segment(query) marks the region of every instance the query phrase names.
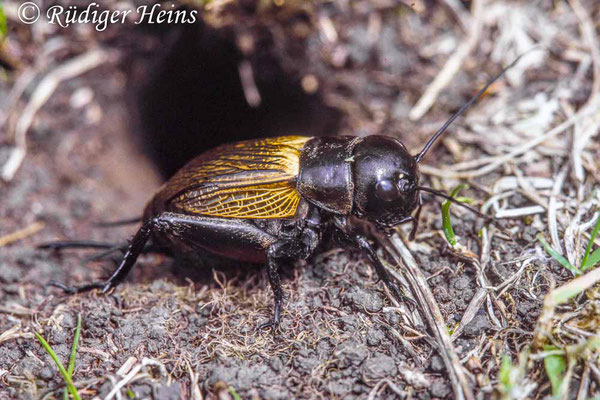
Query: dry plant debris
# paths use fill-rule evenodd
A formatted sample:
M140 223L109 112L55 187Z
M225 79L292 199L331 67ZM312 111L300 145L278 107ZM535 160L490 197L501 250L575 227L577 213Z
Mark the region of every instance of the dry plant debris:
M594 1L531 2L478 0L468 3L447 0L439 3L375 1L337 2L260 1L253 10L236 1L183 2L200 9L207 27L232 38L242 55L236 69L248 106L259 109L269 96L261 91L262 56L272 51L286 73L297 78L305 92L322 96L324 104L340 112L339 133L362 135L381 133L400 137L413 151L490 76L517 56L537 46L460 121L422 168L423 176L434 187L448 192L464 182L471 188L460 193L475 200L473 205L501 219L509 235L476 219L456 206L450 208L457 245L446 244L438 204L428 202L416 242L404 242L405 230L381 244L381 256L419 306L415 311L395 302L375 279L359 254L335 249L321 252L312 262L291 267L285 280L286 309L279 335L256 335L255 326L270 316L272 298L263 270L247 266L228 268L218 260L202 260L199 269L184 260L176 263L184 272L173 272L171 260L158 256L145 256L129 282L105 297L94 294L65 297L43 285L50 279L85 281L101 277L110 262L81 263L82 254L43 254L31 247L40 241L71 236L113 241L131 234L127 229L94 231L89 221L112 219L115 204L122 204L121 216L138 212L143 204L125 205L130 197L145 198L149 189L125 192L112 186L110 168L126 172L131 153L114 153L115 144L132 142L120 62L129 54L118 27L102 36L84 28L65 31L19 25L13 12L18 1L3 2L10 35L0 49L0 60L17 59L12 74L0 74L0 121L7 135L0 138L0 159L4 180L0 197L0 398L57 398L64 394L65 381L34 336L41 331L60 361L68 363L78 313L82 315L81 339L71 380L82 398L325 398L417 398L588 399L600 395L598 268L581 269L600 243L593 233L600 215L600 52L598 36L600 8ZM129 177L155 176L140 166ZM145 33L126 31L143 44Z

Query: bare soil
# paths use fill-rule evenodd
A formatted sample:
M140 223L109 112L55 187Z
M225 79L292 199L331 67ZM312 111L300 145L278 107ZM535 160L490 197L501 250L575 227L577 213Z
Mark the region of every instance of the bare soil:
M272 295L263 268L201 254L194 259L153 254L142 257L124 284L104 296L96 292L69 296L46 284L51 280L74 284L95 281L108 275L118 260L86 261L93 251L42 252L35 245L52 240L79 239L125 244L137 226L99 228L93 223L137 216L162 181L194 155L217 144L246 138L290 134L319 135L389 135L399 138L415 154L437 128L499 70L536 43L548 50L530 54L467 113L425 160L422 182L447 192L463 181L471 186L460 194L473 199L472 205L492 214L518 210L517 217L501 220L510 237L458 207L453 207L453 224L460 246L451 249L443 234L439 202L427 196L416 241L406 243L425 276L449 333L470 387L464 398L544 398L553 392L540 355L540 343L563 349L598 334L598 292L593 290L558 308L543 325L539 320L547 291L574 278L572 274L544 252L535 236L540 233L575 265L581 259L600 201L597 192L600 176L597 109L581 117L578 124L485 170L490 165L589 107L597 107L599 58L589 47L597 37L600 9L593 1L564 3L494 2L482 10L467 2L283 2L181 2L202 16L197 25L176 27L124 25L97 32L90 26L59 27L20 24L14 17L15 1L6 1L9 36L0 49L0 121L5 122L0 144L0 169L14 152L16 124L45 76L72 58L101 48L108 61L59 84L36 114L27 132L27 154L13 178L0 183L0 399L62 398L65 382L49 356L32 334L40 331L65 365L69 357L78 314L83 322L73 379L82 398L200 398L287 399L447 399L463 392L451 378L422 307L412 309L393 300L359 252L327 242L316 257L283 270L286 299L280 329L274 334L255 330L272 314ZM575 357L563 398L592 398L600 394L598 352ZM421 117L410 119L411 110L451 57L469 40L476 41L456 72ZM520 367L509 388L498 376L503 355ZM257 89L261 104L251 104L252 84ZM244 82L242 68L250 68L253 82ZM405 240L409 226L398 230Z

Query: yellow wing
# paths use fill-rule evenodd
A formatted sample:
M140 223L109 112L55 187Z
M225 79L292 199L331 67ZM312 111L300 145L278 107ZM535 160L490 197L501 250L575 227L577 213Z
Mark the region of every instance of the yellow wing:
M288 218L294 216L301 198L294 184L299 172L299 159L301 150L310 137L292 136L279 137L245 141L221 146L199 156L184 167L169 181L158 195L159 199L168 204L168 208L188 213L227 218Z

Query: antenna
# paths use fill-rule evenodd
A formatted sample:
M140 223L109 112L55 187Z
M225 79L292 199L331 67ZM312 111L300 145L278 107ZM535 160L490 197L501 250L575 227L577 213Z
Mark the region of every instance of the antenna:
M511 232L506 229L499 223L497 218L487 215L472 207L440 191L427 187L421 186L417 186L417 189L443 198L449 201L470 211L476 215L483 218L487 222L489 222L495 226L513 240Z
M466 103L444 123L444 124L429 140L421 151L414 157L416 162L419 163L421 159L425 156L428 151L438 138L442 135L455 119L462 115L470 106L482 96L492 84L505 74L505 72L511 68L525 55L529 53L532 49L520 55L499 73L494 77L472 98Z
M495 222L495 218L489 215L487 215L474 208L469 206L463 202L460 201L442 192L428 187L422 186L417 186L418 191L423 191L443 198L468 210L478 216L485 219L487 221Z

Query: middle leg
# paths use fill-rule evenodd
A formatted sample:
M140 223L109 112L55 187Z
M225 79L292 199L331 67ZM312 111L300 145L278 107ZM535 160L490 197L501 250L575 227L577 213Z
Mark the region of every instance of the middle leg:
M280 265L279 260L272 256L269 256L267 263L267 273L269 281L274 297L274 308L272 320L259 325L258 330L261 331L266 328L270 327L274 332L278 325L283 301L284 293L279 272Z
M273 318L271 321L261 324L258 329L260 331L265 328L270 327L274 333L277 328L280 320L280 315L282 308L284 294L279 273L279 269L283 262L291 262L296 259L305 259L313 253L321 238L319 224L313 224L298 229L295 234L280 240L271 245L267 254L267 271L270 285L274 295L274 309Z

